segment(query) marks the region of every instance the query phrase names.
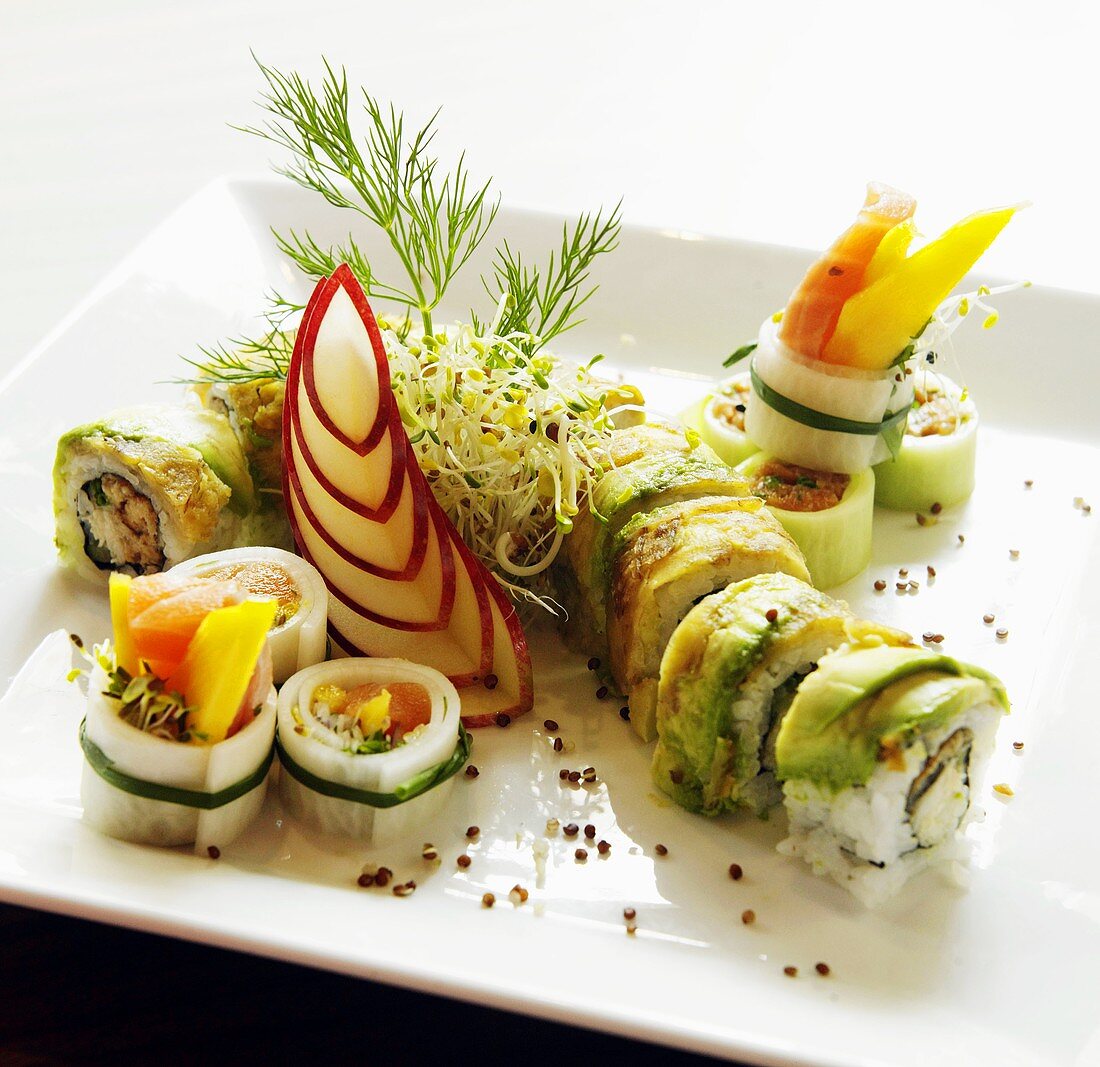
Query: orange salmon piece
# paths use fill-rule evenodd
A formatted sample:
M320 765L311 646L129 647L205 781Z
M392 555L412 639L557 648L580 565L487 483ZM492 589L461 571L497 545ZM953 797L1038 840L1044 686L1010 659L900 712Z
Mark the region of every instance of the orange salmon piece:
M390 694L388 713L390 724L386 734L396 741L419 726L427 724L431 717L431 698L424 686L410 682L367 683L349 690L346 704L341 711L346 714L357 715L360 706L376 698L385 690Z
M900 223L912 217L917 204L911 196L886 185L870 182L864 205L855 221L811 267L788 301L779 329L779 340L806 357L819 358L835 331L845 302L861 289L866 270L885 235Z

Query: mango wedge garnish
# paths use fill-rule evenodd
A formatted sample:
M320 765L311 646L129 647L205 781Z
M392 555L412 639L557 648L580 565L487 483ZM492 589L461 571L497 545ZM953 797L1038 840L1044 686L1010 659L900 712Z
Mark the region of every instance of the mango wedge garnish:
M112 634L117 666L133 676L140 673L140 665L129 625L128 612L128 604L132 577L115 571L109 577L109 600L112 629Z
M278 607L274 600L250 601L213 610L203 620L191 641L183 660L167 681L166 690L182 693L193 713L189 723L190 730L211 744L224 739L235 719L250 682Z
M898 258L892 268L846 301L835 330L821 354L823 361L867 369L886 370L920 332L939 306L992 243L1017 210L1012 207L976 213L954 225L937 239L906 258Z

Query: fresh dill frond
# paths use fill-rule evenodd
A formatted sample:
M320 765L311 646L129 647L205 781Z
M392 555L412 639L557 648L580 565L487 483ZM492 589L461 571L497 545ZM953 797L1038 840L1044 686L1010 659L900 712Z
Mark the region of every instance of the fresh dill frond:
M420 312L426 334L432 333L432 315L453 277L477 248L495 217L500 202L488 200L489 182L473 184L462 155L453 169L441 174L438 158L430 153L438 111L406 140L404 116L391 105L386 109L364 89L361 104L367 120L365 136L360 141L352 128L346 70L337 71L325 60L325 75L319 92L297 73L284 74L256 60L267 86L260 103L271 117L260 126L237 127L291 152L291 161L274 169L303 187L321 193L330 204L359 212L384 230L408 277L408 288L379 285L366 260L349 239L347 247L323 250L308 236L277 237L283 251L311 276L350 251L358 264L357 276L370 295L397 299Z

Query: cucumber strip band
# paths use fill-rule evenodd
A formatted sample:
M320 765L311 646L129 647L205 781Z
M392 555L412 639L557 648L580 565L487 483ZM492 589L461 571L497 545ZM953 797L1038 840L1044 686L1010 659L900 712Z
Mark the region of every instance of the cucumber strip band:
M764 382L757 373L754 360L750 365L751 382L754 390L763 402L781 414L797 422L815 429L867 436L883 434L907 418L909 409L905 407L893 413L887 413L881 422L864 422L827 414L805 406L779 393Z
M452 776L465 765L469 758L472 746L472 740L465 728L460 725L458 742L452 756L445 761L428 768L394 789L390 794L355 788L317 776L296 762L284 749L276 732L275 744L282 766L290 775L310 790L334 798L378 808L390 808L409 801L433 788Z
M115 788L139 797L204 810L213 810L230 803L249 793L264 781L274 758L273 748L253 773L226 788L213 793L170 786L133 777L118 769L100 747L86 735L86 720L82 720L79 730L80 745L89 764L98 775Z

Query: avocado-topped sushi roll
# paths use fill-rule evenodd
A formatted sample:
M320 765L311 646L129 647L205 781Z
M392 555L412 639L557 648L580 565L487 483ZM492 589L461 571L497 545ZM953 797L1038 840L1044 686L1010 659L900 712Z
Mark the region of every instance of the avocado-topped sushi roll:
M614 557L611 597L607 616L611 671L618 686L629 700L631 726L645 742L656 737L655 715L661 658L675 628L699 598L756 574L781 571L807 581L809 576L800 551L776 519L765 509L745 511L740 500L721 497L704 497L670 504L635 516L623 527L613 551Z
M875 498L875 475L870 467L851 475L810 469L786 462L759 451L740 465L738 471L749 479L752 493L759 496L801 549L814 585L826 589L839 585L863 571L871 560L873 517Z
M232 545L241 532L242 521L254 513L257 498L242 450L224 417L195 408L151 405L120 410L97 422L75 428L60 437L54 470L54 501L57 545L62 563L93 580L102 581L114 570L132 576L159 572L188 557Z
M79 734L85 758L81 786L84 821L104 834L131 842L168 846L193 843L198 854L228 844L252 822L263 804L275 730L275 695L266 638L275 610L274 602L249 599L246 592L232 583L203 582L190 576L167 574L136 578L115 574L109 580L113 640L95 648L89 673L87 712Z
M396 840L440 811L450 793L454 777L469 758L470 740L461 723L458 691L444 675L431 668L400 659L352 658L315 665L294 675L281 689L278 705L278 750L282 768L280 791L284 804L295 817L321 833L344 836L379 845Z
M914 383L914 399L897 454L875 466L875 503L898 510L925 511L937 504L944 507L964 502L974 490L977 448L978 412L968 393L947 376L919 365L908 372Z
M325 659L327 639L328 593L321 574L307 561L289 552L276 548L259 547L233 549L201 556L186 561L175 568L174 574L190 574L213 581L233 581L254 596L275 600L277 608L268 638L275 684L280 685L296 672Z
M575 517L573 531L563 544L558 572L562 576L559 585L570 617L566 635L574 645L599 656L607 653L606 610L611 588L611 574L617 535L635 515L677 502L708 496L724 497L736 502L730 505L746 511L759 511L762 502L748 493L746 480L720 461L706 445L679 447L684 435L672 436L673 449L649 451L640 445L637 457L605 472L592 488L590 503Z
M904 635L854 620L845 606L790 575L775 573L748 578L702 600L675 629L661 662L656 719L658 739L651 771L658 787L687 809L713 815L742 805L760 813L781 799L775 779L774 737L798 686L826 653L844 643L854 630L875 629L880 640L903 641Z
M852 891L865 905L874 906L891 897L912 875L931 864L963 857L961 834L975 813L984 767L990 756L998 723L1010 706L1004 687L993 675L945 656L914 647L869 646L855 642L820 660L818 670L802 683L780 727L776 744L776 761L789 820L789 837L780 846L781 851L805 859L817 873L829 876Z

